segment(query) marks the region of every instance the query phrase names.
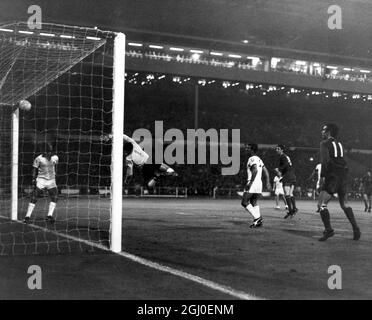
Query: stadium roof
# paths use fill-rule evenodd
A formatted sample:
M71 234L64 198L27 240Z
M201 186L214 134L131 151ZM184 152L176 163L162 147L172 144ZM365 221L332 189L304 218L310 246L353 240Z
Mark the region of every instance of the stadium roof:
M345 56L359 60L372 60L372 0L338 0L337 4L342 8L342 30L330 30L327 25L329 15L326 11L330 5L335 4L335 0L155 0L39 0L38 4L43 10L43 17L46 22L62 23L76 25L97 26L102 29L124 31L131 37L159 40L166 38L175 41L186 41L191 44L203 41L216 45L234 46L247 51L253 48L266 48L275 51L278 47L286 50L309 51L328 57L331 62L334 55ZM0 22L28 19L27 7L35 2L31 0L1 0L0 5Z

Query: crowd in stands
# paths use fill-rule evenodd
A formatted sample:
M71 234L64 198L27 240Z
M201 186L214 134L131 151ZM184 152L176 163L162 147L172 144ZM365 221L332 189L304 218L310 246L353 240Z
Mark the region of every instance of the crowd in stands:
M268 71L268 67L265 70L265 62L267 66L269 61L262 58L257 58L257 62L246 62L246 59L242 60L236 58L222 57L216 58L203 55L197 58L191 54L181 53L167 53L160 51L147 51L130 49L126 53L128 57L143 59L160 60L168 62L186 63L193 64L201 64L215 67L232 68L247 70ZM318 70L310 72L310 67L295 65L296 60L286 59L293 62L276 66L270 68L270 71L280 72L293 73L318 77L324 77L329 79L349 81L372 82L372 76L368 73L359 74L353 73L329 73L327 68L323 66L321 71Z
M327 74L324 76L328 79L332 79L349 81L353 81L368 82L372 82L372 78L371 77L366 75L366 74L361 75L357 75L353 74L354 75L344 74Z
M289 148L288 153L291 157L296 169L298 185L303 193L314 184L307 180L318 161L318 150L320 139L320 128L323 123L329 121L339 124L341 131L340 139L344 143L351 165L351 179L363 174L365 168L372 165L372 155L355 153L353 149L372 149L372 111L368 103L314 97L308 98L303 96L274 93L272 96L248 93L244 90L225 89L212 87L200 87L198 126L206 130L210 128L223 129L240 129L242 143L254 142L266 146L261 152L264 162L271 172L277 165L277 157L274 150L266 145L285 144ZM171 128L178 128L185 132L187 128L193 128L194 122L193 88L186 85L179 86L168 83L167 85L152 85L145 87L129 86L127 91L126 118L125 128L130 133L139 128L146 128L154 133L154 120L164 120L164 131ZM234 176L221 176L221 166L195 165L175 166L180 173L180 178L166 181L167 185L187 186L190 194L210 195L215 187L223 189L243 187L246 171L244 167L246 159L242 148L241 157L241 172Z
M257 70L264 71L263 63L260 59L258 63L252 64L254 63L240 61L226 58L212 58L202 57L194 58L196 57L191 55L177 54L172 54L166 53L153 51L145 52L133 50L129 50L126 54L130 57L137 58L145 58L153 60L160 60L168 62L186 63L207 65L215 67L233 68L237 68L247 70Z
M337 123L341 130L341 139L347 149L372 149L372 112L369 101L356 100L318 96L307 96L282 92L275 92L265 95L261 93L231 88L225 89L215 86L199 87L199 102L198 127L206 129L210 128L223 129L240 129L242 142L255 141L262 144L271 144L280 142L289 146L293 146L319 148L320 128L323 123L329 121ZM183 130L194 127L194 86L185 84L181 85L173 84L169 81L146 86L129 85L127 90L126 113L126 121L125 125L128 131L132 131L138 128L146 128L153 130L155 120L164 120L164 130L171 128L177 128Z

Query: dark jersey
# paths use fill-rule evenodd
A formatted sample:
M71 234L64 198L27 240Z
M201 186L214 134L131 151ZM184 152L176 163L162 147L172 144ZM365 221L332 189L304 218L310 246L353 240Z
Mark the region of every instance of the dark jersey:
M362 185L364 189L372 189L372 176L366 175L364 177L363 175L362 181Z
M344 157L344 148L340 142L333 138L328 139L321 142L321 150L325 148L328 155L328 160L323 160L321 175L324 176L330 172L347 172L347 165L346 161Z
M294 171L290 157L283 153L280 157L279 160L279 164L278 168L280 172L281 172L283 176L286 175L290 175L294 174Z
M279 164L278 168L281 173L282 173L283 177L282 182L283 182L283 186L294 185L296 182L296 178L293 166L290 157L285 154L282 154L279 159Z

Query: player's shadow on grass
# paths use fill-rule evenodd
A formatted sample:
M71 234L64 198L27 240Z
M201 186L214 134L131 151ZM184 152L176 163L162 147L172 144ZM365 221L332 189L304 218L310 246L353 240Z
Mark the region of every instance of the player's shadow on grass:
M286 229L282 229L282 231L287 232L291 234L303 237L310 238L314 238L314 236L319 236L319 232L307 230L300 230Z
M252 223L251 221L243 220L225 220L225 222L230 223L231 223L238 226L243 225L243 226L246 225L250 226Z

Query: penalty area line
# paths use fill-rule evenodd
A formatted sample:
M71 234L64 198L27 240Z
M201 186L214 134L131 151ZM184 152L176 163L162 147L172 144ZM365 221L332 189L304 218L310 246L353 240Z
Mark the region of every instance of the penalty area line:
M171 274L184 279L197 283L201 285L220 292L242 300L264 300L264 299L248 293L228 287L189 273L170 267L149 260L132 254L124 251L117 253L112 252L106 247L100 244L81 239L71 235L61 233L57 231L48 229L34 224L30 223L26 225L34 228L45 231L57 236L59 236L91 246L102 250L111 253L116 254L125 258L129 260L140 264L156 270ZM16 221L12 221L22 224L24 223L18 220ZM10 220L5 217L0 215L3 218Z

